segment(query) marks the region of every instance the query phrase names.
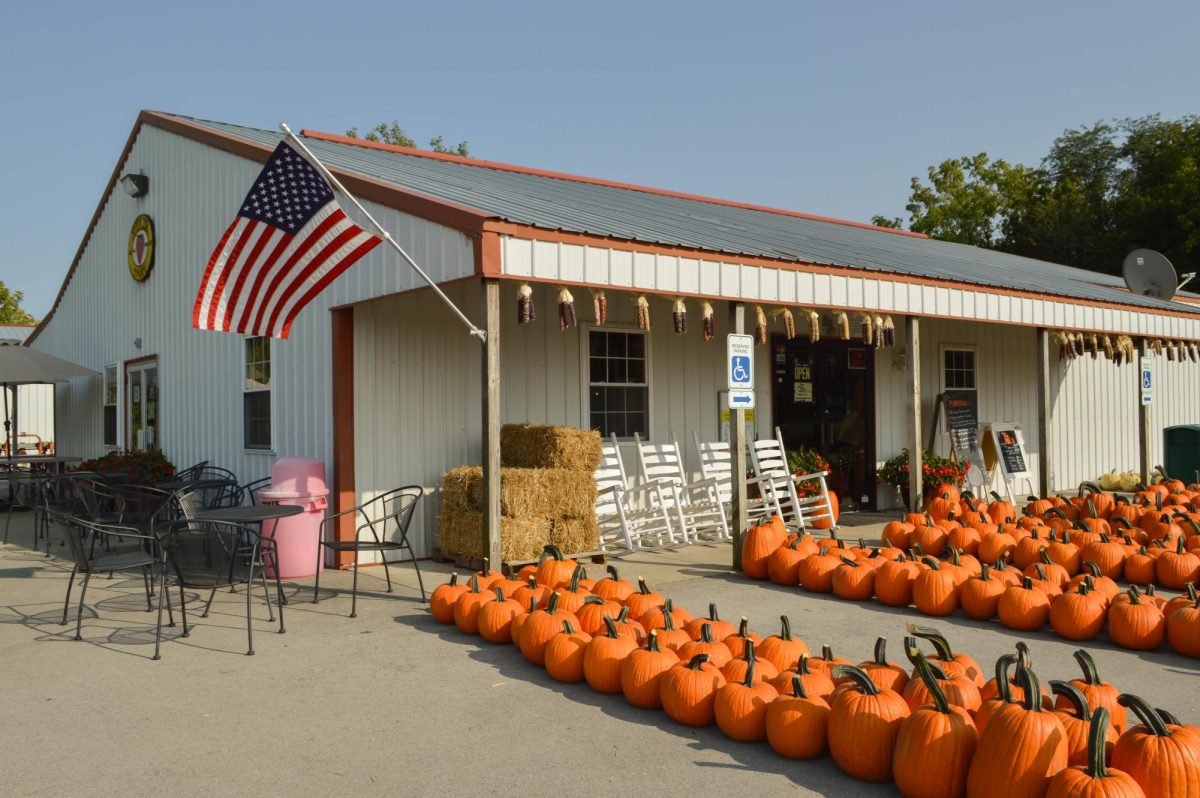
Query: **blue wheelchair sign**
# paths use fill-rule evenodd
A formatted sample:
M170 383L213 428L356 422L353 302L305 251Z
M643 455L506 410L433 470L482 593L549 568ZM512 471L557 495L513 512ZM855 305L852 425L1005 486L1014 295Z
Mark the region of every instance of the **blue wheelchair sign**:
M747 356L733 356L731 359L731 384L742 384L747 385L751 384L750 358Z

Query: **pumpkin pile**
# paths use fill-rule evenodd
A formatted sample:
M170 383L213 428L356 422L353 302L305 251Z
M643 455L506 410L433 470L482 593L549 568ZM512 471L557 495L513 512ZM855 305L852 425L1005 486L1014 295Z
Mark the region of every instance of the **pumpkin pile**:
M864 781L891 781L908 798L971 796L1195 796L1200 794L1200 727L1190 726L1101 680L1087 651L1076 652L1083 677L1042 688L1024 644L998 661L990 682L972 657L954 650L936 630L910 626L904 645L909 667L887 660L886 639L879 638L872 657L856 666L834 655L827 644L816 658L783 616L778 633L763 638L751 631L744 617L738 626L721 619L712 604L706 615L694 616L639 580L635 587L610 566L606 579L588 580L581 565L550 557L512 580L485 568L460 586L456 576L433 592L430 609L437 620L495 643L513 643L527 660L543 667L556 682L583 682L598 692L620 695L634 707L662 711L675 722L690 726L716 725L730 739L743 742L764 741L781 756L801 761L829 753L843 772ZM918 647L922 638L933 644L928 654ZM1142 724L1126 724L1128 708Z
M960 609L976 621L996 619L1009 628L1031 632L1049 625L1060 637L1080 641L1092 639L1105 629L1117 646L1148 651L1167 643L1179 654L1200 658L1200 601L1195 584L1200 577L1200 512L1190 509L1156 515L1158 509L1185 496L1162 482L1133 505L1098 490L1070 501L1031 499L1017 519L1017 508L997 497L990 503L977 502L951 486L940 486L941 495L929 502L925 511L885 525L882 547L852 546L837 538L817 539L804 532L790 535L780 518L751 528L743 539L742 566L746 576L857 601L874 599L892 608L914 605L921 614L944 617ZM1169 599L1156 591L1158 585L1186 592ZM1200 504L1200 492L1186 501Z

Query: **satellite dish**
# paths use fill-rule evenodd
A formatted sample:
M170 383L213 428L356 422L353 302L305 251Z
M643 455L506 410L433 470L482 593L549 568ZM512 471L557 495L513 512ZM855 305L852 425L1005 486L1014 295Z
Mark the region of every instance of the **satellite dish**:
M1124 258L1122 272L1126 285L1132 293L1169 300L1174 296L1178 286L1178 278L1170 261L1160 253L1149 249L1138 249L1131 252Z

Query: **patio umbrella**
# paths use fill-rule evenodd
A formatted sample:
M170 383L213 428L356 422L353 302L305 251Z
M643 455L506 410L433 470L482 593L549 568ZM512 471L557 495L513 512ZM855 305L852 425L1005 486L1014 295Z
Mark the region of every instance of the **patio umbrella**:
M9 414L9 391L12 386L31 384L53 384L67 381L76 377L95 376L97 372L24 345L0 345L0 382L4 390L4 415L5 439L8 444L8 457L15 455L15 434Z

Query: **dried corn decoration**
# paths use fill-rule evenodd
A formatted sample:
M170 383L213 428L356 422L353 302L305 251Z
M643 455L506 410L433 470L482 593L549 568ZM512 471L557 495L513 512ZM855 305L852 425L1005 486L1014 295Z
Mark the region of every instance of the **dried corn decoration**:
M567 288L563 287L560 291L558 297L558 303L560 331L564 331L568 328L577 326L577 320L573 296Z
M883 332L884 346L892 348L895 344L895 323L890 315L883 319Z
M672 310L672 314L674 331L677 335L682 335L687 333L687 312L685 303L681 297L677 297L674 301Z
M755 307L756 324L755 329L755 340L757 344L766 344L768 340L768 328L766 314L760 305Z
M536 314L534 306L532 289L530 285L526 283L522 283L517 290L517 295L518 303L517 312L518 324L526 324L536 320Z
M1068 342L1067 335L1061 331L1057 331L1054 336L1055 342L1058 346L1059 356L1059 360L1062 361L1068 359L1069 344Z
M642 331L651 331L651 324L649 302L645 295L639 293L634 300L636 308L637 320L638 329Z
M841 340L850 340L851 335L850 330L850 325L848 316L846 312L842 311L837 314L835 321L840 331Z
M1168 360L1174 362L1176 358L1175 353L1174 342L1168 340L1165 343L1165 353Z
M1114 345L1109 335L1104 335L1102 341L1102 345L1106 358L1111 361L1114 360L1115 352Z
M870 314L863 314L860 319L862 338L866 345L872 345L874 341L874 328L873 319Z
M796 337L796 328L794 316L792 312L789 308L784 308L781 313L784 325L786 339L790 341Z
M1085 337L1083 333L1075 333L1073 339L1074 342L1073 347L1076 358L1085 355Z
M1164 347L1163 343L1161 339L1156 339L1152 342L1151 346L1156 356L1162 356L1163 354Z
M1094 333L1087 336L1086 347L1089 354L1091 355L1092 359L1096 359L1099 352L1098 336Z
M817 311L808 311L809 335L810 342L814 343L820 341L820 317Z
M1119 350L1122 354L1122 363L1130 363L1134 360L1136 353L1135 347L1131 337L1127 335L1123 335L1119 337L1118 346Z
M1181 362L1188 360L1185 341L1180 340L1176 341L1177 355L1177 359Z
M1200 358L1197 351L1197 346L1195 342L1188 342L1187 346L1189 358L1192 362L1197 362Z
M606 324L607 320L607 301L604 289L591 289L591 293L592 299L595 324L599 326Z
M702 319L702 336L704 341L711 341L715 335L715 323L714 312L712 306L709 302L705 301L701 305Z

